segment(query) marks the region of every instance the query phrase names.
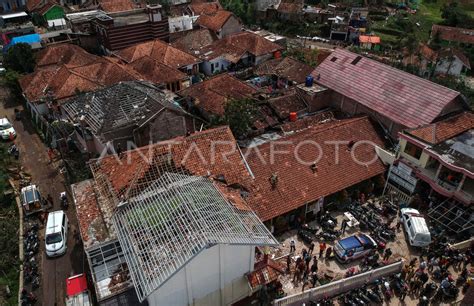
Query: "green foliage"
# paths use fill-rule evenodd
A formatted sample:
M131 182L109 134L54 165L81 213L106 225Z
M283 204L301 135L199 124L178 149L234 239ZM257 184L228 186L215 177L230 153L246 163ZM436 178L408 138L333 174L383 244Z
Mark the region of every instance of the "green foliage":
M4 63L6 68L14 70L20 73L28 73L33 72L35 65L35 59L30 45L26 43L19 43L9 48L7 52L4 57Z
M7 285L9 286L13 296L7 300L7 305L18 305L16 293L18 290L18 275L19 271L18 248L18 238L19 218L15 199L9 196L5 196L4 193L8 185L8 176L6 170L10 163L10 158L7 152L6 145L2 144L0 147L0 228L0 287Z
M452 2L448 4L444 4L441 10L441 17L444 19L443 24L446 25L456 27L470 28L474 26L474 19L469 15L466 12L463 8L461 8L457 2Z
M293 48L289 48L286 53L286 55L294 58L308 65L313 67L317 66L318 50L316 49Z
M254 4L246 1L236 0L221 0L220 2L225 9L232 12L233 13L237 16L246 24L255 24L255 14L256 10Z
M4 74L3 79L3 84L9 88L12 95L17 98L21 98L22 92L21 88L18 81L21 75L17 72L13 70L9 70Z
M445 76L441 77L435 77L432 81L444 86L460 92L467 100L467 101L471 108L473 108L474 106L474 89L465 84L464 80L451 76Z
M237 100L232 100L228 102L225 106L225 110L223 120L224 124L225 123L229 126L236 137L239 138L245 137L251 129L253 124L258 118L258 108L255 101L251 99L241 99Z
M47 24L47 22L43 16L39 14L35 13L32 16L32 21L35 26L41 27L45 27Z

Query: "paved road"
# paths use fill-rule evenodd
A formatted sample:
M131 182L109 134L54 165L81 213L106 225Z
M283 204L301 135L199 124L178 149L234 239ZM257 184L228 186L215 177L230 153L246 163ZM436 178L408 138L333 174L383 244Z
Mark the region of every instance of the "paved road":
M54 165L50 164L47 152L47 148L36 133L31 121L25 115L21 121L14 121L14 108L22 109L22 106L12 105L5 88L0 88L0 99L4 102L0 104L0 116L9 118L13 125L18 135L15 141L20 151L20 160L25 172L32 176L32 182L38 186L44 197L49 193L53 196L54 202L54 208L51 210L60 210L59 193L66 190L63 176L59 172ZM68 246L67 253L59 258L51 259L47 259L44 253L44 243L41 243L42 280L41 284L42 288L35 293L44 306L65 305L65 283L68 276L83 272L85 259L81 244L76 244L73 234L77 229L77 220L73 205L70 205L67 214L69 219L70 225L68 237ZM44 235L44 229L42 229L40 234ZM71 198L68 203L73 203Z

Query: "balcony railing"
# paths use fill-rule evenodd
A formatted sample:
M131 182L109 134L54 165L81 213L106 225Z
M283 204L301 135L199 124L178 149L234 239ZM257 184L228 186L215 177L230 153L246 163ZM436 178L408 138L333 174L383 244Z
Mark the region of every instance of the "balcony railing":
M439 185L445 189L451 192L452 192L456 191L459 185L459 183L454 183L443 180L438 178L436 181L438 185Z

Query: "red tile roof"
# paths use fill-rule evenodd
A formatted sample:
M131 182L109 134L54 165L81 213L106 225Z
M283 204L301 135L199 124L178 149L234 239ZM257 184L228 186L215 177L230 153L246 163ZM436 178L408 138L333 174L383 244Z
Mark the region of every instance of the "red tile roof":
M232 62L236 62L247 52L255 56L260 56L273 53L285 49L281 46L271 42L263 37L250 32L240 32L225 37L202 49L200 53L202 59L212 59L221 56Z
M196 22L199 26L210 29L217 32L217 31L221 30L229 18L234 15L230 12L225 10L220 10L216 12L211 14L201 14L197 20Z
M54 0L28 0L26 4L26 9L27 7L28 12L32 13L34 12L39 14L42 15L48 11L51 8L56 5L60 6L59 5L58 2Z
M198 83L179 92L178 94L183 97L192 97L196 106L209 114L219 115L223 115L225 104L232 99L249 98L258 91L251 86L228 74L220 74L205 81Z
M432 27L432 31L431 36L439 35L439 38L443 40L463 43L470 44L474 44L474 29L468 29L455 27L443 26L434 24Z
M302 12L304 4L303 1L299 0L283 0L279 5L277 9L278 12L288 14L296 14Z
M82 66L74 67L70 67L67 65L52 65L42 68L37 69L36 71L21 78L19 82L23 92L30 102L36 102L49 96L57 100L61 100L69 98L77 94L78 91L82 92L86 92L117 83L121 81L128 81L135 80L139 78L137 74L123 66L104 57L93 63Z
M414 129L408 130L405 132L423 141L433 145L443 142L467 131L474 128L474 114L469 112L465 112L460 114L441 121Z
M256 263L253 271L247 274L248 283L252 289L256 289L257 287L265 285L277 280L279 275L285 274L285 268L278 263L270 259L265 259L260 262Z
M218 40L218 39L215 33L208 29L196 29L198 30L186 31L186 35L179 38L172 42L172 46L188 53L192 54L196 51L198 51L202 48L209 45Z
M215 2L211 2L191 3L189 6L192 11L195 15L208 14L212 14L218 11L223 9L219 2L217 1Z
M167 43L157 39L157 40L150 41L138 44L115 52L114 55L128 63L131 63L145 56L148 56L161 63L173 68L181 68L181 67L199 63L198 59L192 55L176 48Z
M394 68L343 49L337 49L313 71L312 75L316 78L320 76L318 83L335 91L404 126L412 128L433 122L451 102L460 96L458 92Z
M284 57L286 58L274 59L266 61L261 64L255 69L254 73L258 75L276 75L280 77L299 84L304 82L307 76L310 75L314 68L304 63L290 57Z
M66 43L62 44L52 45L38 52L36 56L36 61L37 67L44 67L50 65L60 65L64 64L70 67L75 67L80 66L87 65L100 60L100 57L89 53L80 47L73 44Z
M268 102L274 111L275 111L279 118L283 120L288 118L291 112L301 112L307 110L307 106L303 99L298 96L295 90L291 90L285 94L285 95L269 99Z
M350 151L346 145L341 145L338 154L332 142L337 141L355 142L362 141L368 141L380 145L384 145L367 117L333 121L313 127L280 139L291 144L266 143L255 148L248 149L244 154L255 179L253 188L247 201L249 205L263 221L268 220L298 208L326 196L333 194L384 172L385 168L378 158L372 163L368 165L361 165L352 158L352 154L361 162L367 162L376 157L374 147L366 144L356 145ZM322 158L316 163L317 168L314 172L309 165L302 164L299 160L309 163L319 156ZM272 164L270 154L272 150L288 150L289 154L274 154ZM273 174L277 174L277 182L274 188L269 180ZM310 142L320 144L322 155L314 144L301 145L303 142ZM336 163L336 153L340 158Z
M143 77L143 79L157 84L165 84L179 81L187 79L188 77L186 74L176 69L170 67L155 60L148 56L145 56L127 65L133 69Z
M167 152L172 152L173 164L177 167L182 167L192 175L207 176L214 178L219 178L219 181L225 181L225 185L229 186L238 185L247 188L250 183L250 175L242 161L242 157L237 148L236 142L229 128L225 126L195 133L187 137L181 137L143 147L130 151L123 152L118 161L116 156L109 156L92 162L94 177L99 175L107 177L116 194L121 194L130 187L131 183L145 177L149 171L154 171L154 167L142 156L153 159ZM232 202L237 206L241 203L239 199L234 199ZM231 192L232 196L237 195Z
M135 4L133 0L99 0L99 8L108 13L126 11L132 10L140 7L140 5Z
M360 35L359 38L359 42L362 43L367 43L380 44L381 40L380 37L376 36Z

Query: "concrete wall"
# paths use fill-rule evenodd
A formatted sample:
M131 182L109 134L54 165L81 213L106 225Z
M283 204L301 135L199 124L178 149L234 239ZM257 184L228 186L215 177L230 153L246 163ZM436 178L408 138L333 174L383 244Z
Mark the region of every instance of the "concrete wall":
M147 300L150 306L161 305L168 305L172 306L185 305L228 305L241 299L250 294L250 289L244 274L252 270L254 263L254 247L246 246L216 245L201 252L184 267L168 280L165 284L150 295Z
M220 32L218 35L219 38L223 38L232 34L236 33L241 32L242 26L241 22L234 16L232 15L223 26Z
M429 159L429 155L427 154L423 151L421 155L419 159L418 159L404 152L407 144L407 140L400 137L399 144L400 147L399 156L404 158L409 161L423 168L426 168ZM421 149L423 150L423 148L419 148Z
M353 116L359 114L363 114L368 115L378 122L384 126L384 127L394 139L398 139L398 133L406 127L390 120L390 119L367 107L355 101L335 92L333 94L333 98L331 101L332 106L340 110Z

